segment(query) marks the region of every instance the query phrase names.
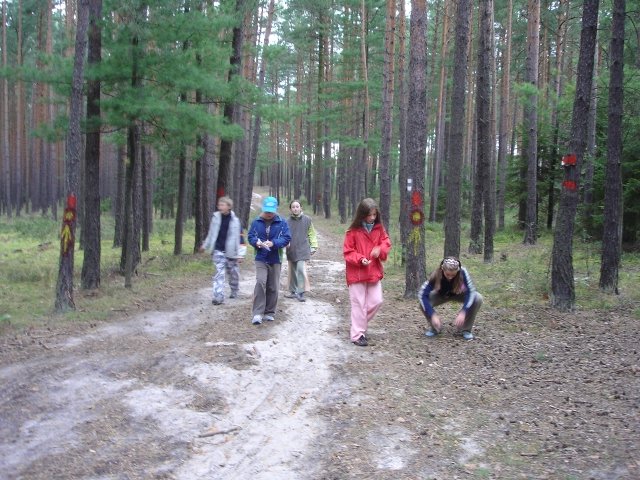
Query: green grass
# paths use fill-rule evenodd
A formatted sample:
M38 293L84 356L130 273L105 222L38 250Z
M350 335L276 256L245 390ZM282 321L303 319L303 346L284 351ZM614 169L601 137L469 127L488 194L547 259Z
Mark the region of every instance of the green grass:
M483 255L468 254L469 236L469 223L463 222L461 234L461 262L469 271L477 287L492 307L506 309L531 305L548 306L551 289L551 263L553 240L553 232L540 228L537 245L527 246L522 244L523 233L514 223L508 224L504 230L496 232L494 239L494 258L492 263L484 263ZM622 307L631 309L635 318L640 319L640 291L637 287L637 280L640 276L640 255L636 253L623 254L619 278L619 295L608 294L599 290L600 260L600 244L596 242L584 242L576 236L573 245L573 260L576 295L576 310L609 310ZM394 247L385 266L385 288L392 296L403 296L405 268L402 264L399 229L395 220L390 227L390 234ZM425 227L427 274L438 265L444 251L444 227L442 222L432 223L426 222ZM345 224L340 224L337 215L337 207L333 205L334 218L330 220L319 219L323 226L342 238L351 219ZM397 219L399 203L396 198L392 203L391 219ZM514 217L513 212L507 212L507 219Z
M142 261L131 289L124 288L124 278L118 274L121 248L113 248L113 221L109 215L102 216L101 288L96 292L85 292L79 288L83 253L76 242L74 281L76 285L74 296L77 309L63 316L55 316L55 321L87 321L104 319L138 304L144 299L170 295L173 288L184 288L191 282L204 282L212 272L208 255L192 255L194 222L186 223L182 255L173 256L174 221L156 219L149 251L142 254ZM35 215L9 219L0 216L0 332L45 322L52 317L59 258L59 240L60 222ZM467 254L469 231L468 224L463 224L461 236L462 251L461 261L468 269L488 305L506 311L506 319L510 308L519 311L529 305L549 305L551 258L553 235L544 230L535 246L522 245L522 232L512 225L496 233L494 247L494 262L484 263L482 255ZM620 296L603 293L598 286L600 262L600 244L575 240L573 249L577 310L610 310L625 307L640 320L640 291L637 287L637 280L640 276L640 255L628 253L623 255L619 282ZM385 288L390 295L400 297L404 294L405 267L402 263L398 227L392 224L391 236L394 247L387 263ZM437 266L443 253L444 231L442 223L425 223L427 273ZM341 240L348 225L340 224L334 207L333 219L315 218L316 227ZM514 312L513 324L516 329L519 322ZM392 218L398 218L398 212L392 212Z
M173 234L174 222L170 220L155 220L149 251L142 253L142 262L134 279L132 289L124 289L124 279L119 273L121 248L113 248L113 220L105 217L102 222L101 269L101 288L93 293L80 289L81 270L84 255L77 242L74 260L74 298L76 310L65 315L54 315L56 321L83 321L102 320L138 304L145 298L150 298L174 286L187 285L189 279L205 279L211 272L211 264L208 255L190 255L193 245L193 222L186 222L183 244L184 255L173 256ZM59 261L59 236L60 222L38 216L24 216L19 218L9 219L0 216L0 330L19 329L43 323L52 318Z

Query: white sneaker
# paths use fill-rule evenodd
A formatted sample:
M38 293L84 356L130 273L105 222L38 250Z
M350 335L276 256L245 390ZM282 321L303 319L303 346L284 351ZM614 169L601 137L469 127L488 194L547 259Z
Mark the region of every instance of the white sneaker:
M262 316L260 315L255 315L252 320L252 324L257 325L262 323Z
M274 316L272 315L264 315L263 319L267 321L274 321Z

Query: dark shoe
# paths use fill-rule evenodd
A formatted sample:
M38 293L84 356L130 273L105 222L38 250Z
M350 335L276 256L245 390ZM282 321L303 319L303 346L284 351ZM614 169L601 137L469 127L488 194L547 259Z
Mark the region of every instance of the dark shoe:
M238 297L238 293L236 292L232 292L229 297L229 298L233 299Z
M362 335L358 340L351 342L358 346L360 346L364 347L368 346L368 342L366 337L364 336L366 335Z
M219 300L213 299L212 302L213 305L219 305L223 304L223 300Z
M304 297L304 293L303 292L295 294L295 298L296 297L298 301L303 302L307 301L306 300Z
M286 298L297 298L297 294L294 292L290 292L286 294L283 296Z

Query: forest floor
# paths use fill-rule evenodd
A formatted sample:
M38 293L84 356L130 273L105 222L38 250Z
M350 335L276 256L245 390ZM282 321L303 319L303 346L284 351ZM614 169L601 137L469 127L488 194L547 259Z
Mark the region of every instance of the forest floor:
M455 335L450 324L436 340L424 337L425 323L416 301L387 295L382 310L369 327L370 347L357 347L349 342L349 303L341 252L342 238L319 230L320 248L309 265L312 288L306 303L280 297L276 320L255 327L249 320L254 277L252 260L242 263L241 297L213 307L209 284L184 285L182 291L159 290L154 297L140 302L140 311L122 313L108 321L89 324L54 324L0 337L0 478L7 479L404 479L640 479L640 335L632 311L559 313L547 308L524 306L506 310L496 309L486 295L472 342ZM455 306L440 310L451 321Z

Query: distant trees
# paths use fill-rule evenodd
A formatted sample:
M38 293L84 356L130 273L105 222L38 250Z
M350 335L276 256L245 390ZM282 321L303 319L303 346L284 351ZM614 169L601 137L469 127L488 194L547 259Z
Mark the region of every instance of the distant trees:
M559 157L576 149L571 108L583 100L574 93L584 79L574 73L582 60L576 47L582 20L577 13L583 4L574 0L481 2L439 0L412 8L411 22L424 15L424 51L406 61L406 52L416 47L405 31L405 4L396 0L347 2L252 0L226 0L222 2L136 0L106 3L93 44L88 53L86 79L82 87L88 109L80 121L85 161L77 168L85 190L78 193L79 225L85 250L82 287L95 289L99 284L99 217L109 211L115 218L114 246L121 248L121 270L128 285L149 243L154 215L175 220L174 254L182 254L185 220L195 218L194 250L205 234L216 196L230 193L242 222L249 222L252 187L262 184L282 200L300 196L319 213L329 216L335 199L340 220L346 222L363 196L377 197L391 233L399 224L404 263L412 272L426 260L419 253L420 218L433 222L444 219L445 255L460 255L463 220L473 219L468 239L472 251L492 262L494 221L503 229L517 207L524 243L535 243L540 227L566 229L561 183ZM72 73L69 42L77 20L70 8L58 9L51 1L35 3L4 1L0 106L0 211L6 215L36 212L55 218L67 192L62 180L70 173L64 161L71 123L67 101L71 95ZM638 243L640 211L636 201L640 146L631 133L638 129L638 40L626 31L625 65L632 71L623 84L622 149L620 155L622 243ZM590 102L584 116L590 118L588 196L592 214L583 213L580 192L573 216L581 233L586 226L584 215L589 215L588 235L600 236L606 217L604 164L615 139L604 132L611 126L602 103ZM596 41L602 65L590 75L601 99L616 85L608 76L611 6L596 6L605 25ZM580 164L575 170L577 188L582 189ZM408 282L409 293L422 274ZM543 211L547 222L538 222Z

